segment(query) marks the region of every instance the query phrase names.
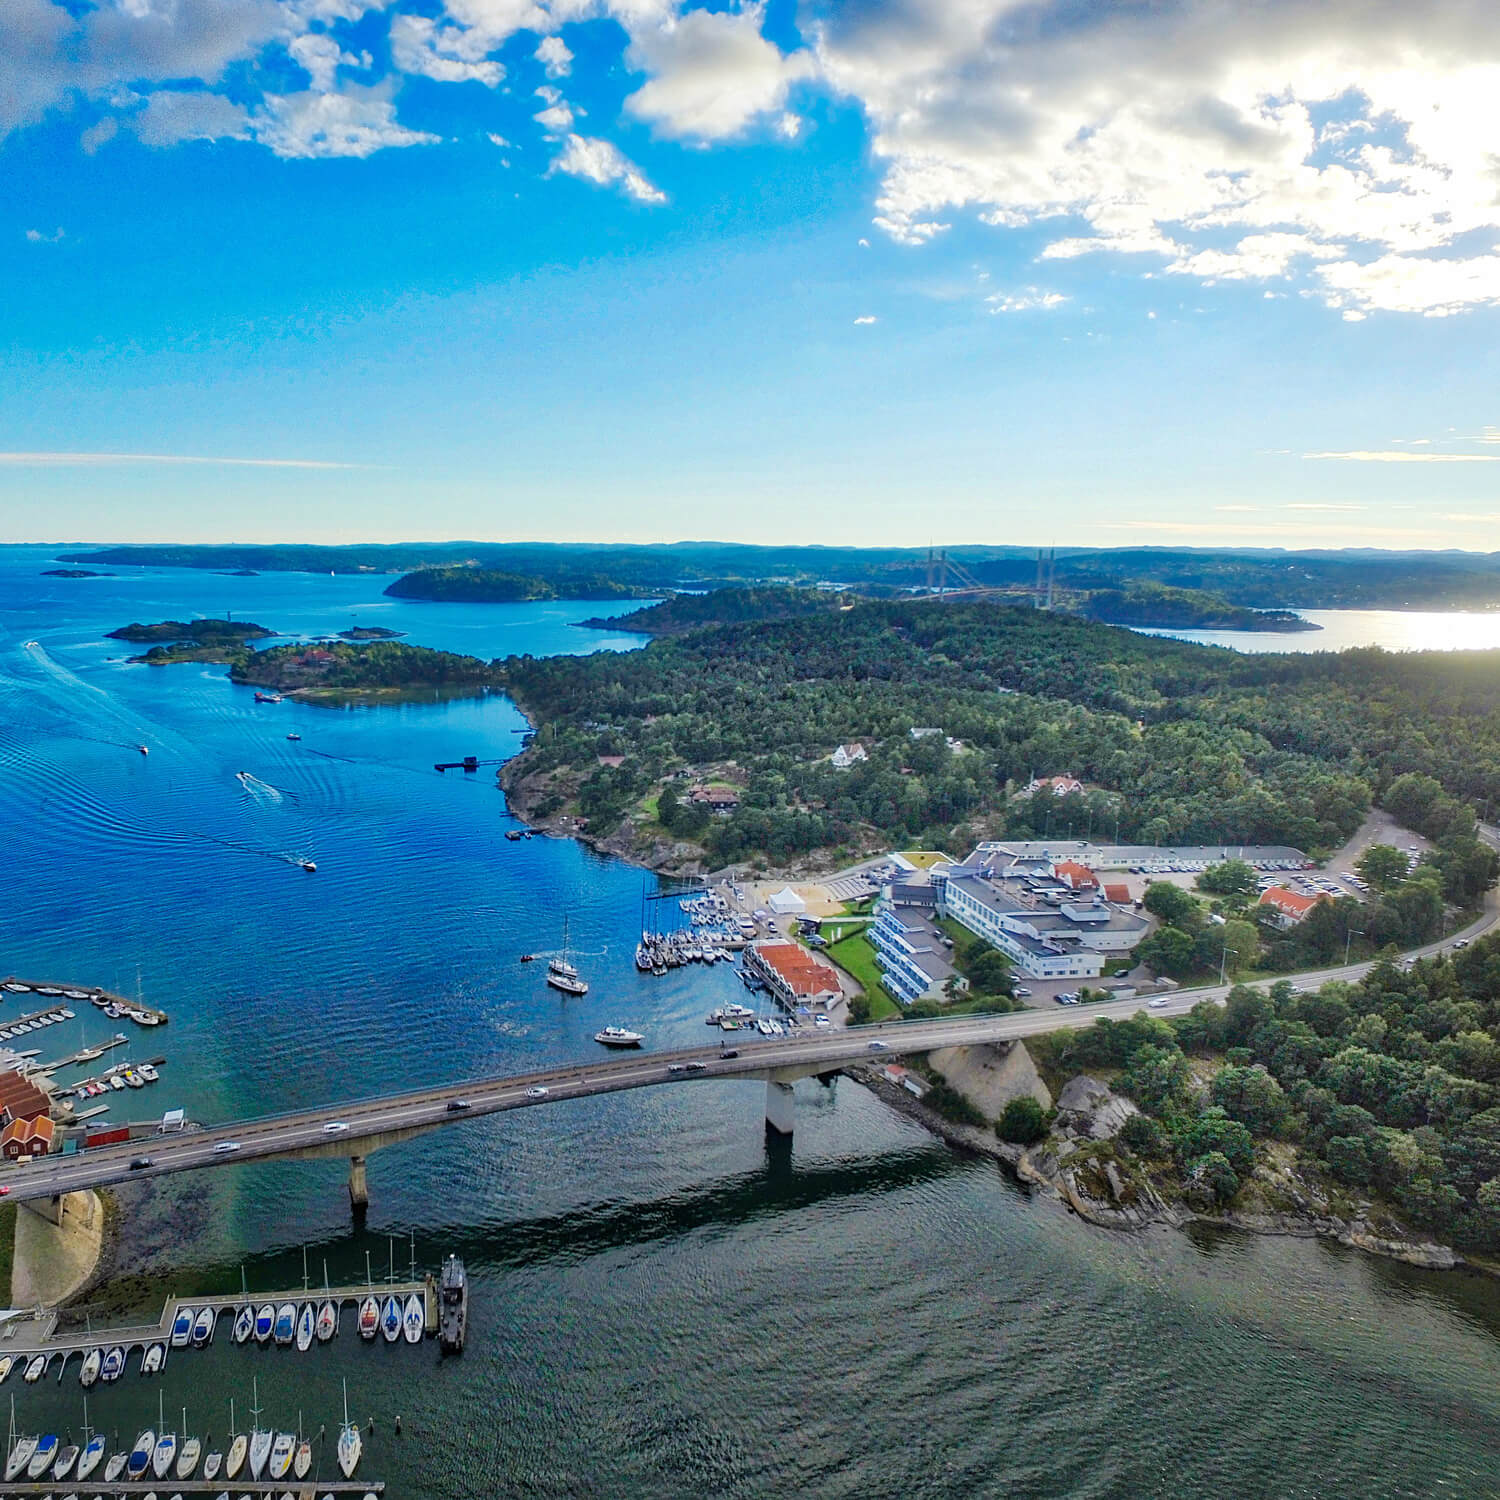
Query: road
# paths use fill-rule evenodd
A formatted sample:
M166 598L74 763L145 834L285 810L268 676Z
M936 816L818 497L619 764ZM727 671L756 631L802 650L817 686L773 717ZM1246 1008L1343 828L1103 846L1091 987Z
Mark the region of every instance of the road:
M767 1039L719 1041L707 1046L657 1052L639 1052L516 1075L497 1076L243 1121L19 1164L0 1170L0 1181L13 1199L27 1200L181 1171L206 1169L318 1150L331 1154L356 1156L403 1132L463 1123L478 1116L632 1089L713 1079L761 1078L778 1071L827 1072L881 1055L912 1055L943 1047L1011 1041L1109 1018L1120 1020L1142 1013L1164 1017L1185 1014L1201 1001L1222 1002L1231 987L1214 985L1143 999L926 1021L898 1021ZM1500 921L1500 890L1490 891L1481 917L1462 931L1409 953L1409 957L1433 956L1491 931ZM1284 976L1301 987L1315 987L1332 980L1358 980L1371 968L1368 962ZM1500 846L1500 830L1485 828L1484 836ZM131 1162L147 1157L150 1165L133 1169Z

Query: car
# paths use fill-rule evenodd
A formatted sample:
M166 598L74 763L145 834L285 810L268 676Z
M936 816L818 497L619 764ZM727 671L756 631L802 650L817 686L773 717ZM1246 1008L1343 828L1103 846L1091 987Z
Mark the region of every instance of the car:
M1124 967L1115 970L1112 977L1117 978L1124 978L1128 977L1131 971L1129 967Z
M1154 1009L1159 1008L1164 1008L1168 1003L1166 999L1158 997L1150 1000L1147 1007Z
M0 1197L8 1196L11 1190L9 1185L0 1185Z
M740 1054L738 1048L726 1048L719 1054L721 1059L728 1060L738 1058Z
M881 1040L876 1039L868 1042L868 1050L872 1052L885 1052L890 1050L889 1044Z
M1063 994L1058 994L1054 998L1055 1004L1067 1006L1070 1002L1067 996Z
M700 1061L693 1061L686 1064L686 1070L691 1073L702 1072L707 1070L707 1064Z
M687 1065L680 1063L668 1064L667 1071L670 1074L681 1074L685 1072Z
M548 1097L550 1091L544 1086L536 1085L526 1089L526 1096L528 1099L539 1100Z
M217 1155L221 1155L230 1154L236 1152L240 1149L240 1144L235 1141L222 1141L215 1144L212 1149L213 1153Z
M1470 946L1470 939L1464 938L1454 941L1453 948L1456 951L1463 950Z
M814 1019L815 1026L820 1027L830 1027L832 1023L830 1017L825 1014L817 1014Z
M470 1101L460 1098L448 1101L446 1107L446 1111L450 1113L455 1113L468 1111L471 1107Z
M130 1170L141 1170L149 1168L153 1165L153 1159L149 1156L142 1156L132 1159L129 1165Z
M338 1121L327 1122L323 1127L324 1134L340 1134L345 1132L350 1128L346 1122Z
M1033 992L1028 988L1020 986L1015 986L1012 992L1013 996L1017 998L1029 998Z

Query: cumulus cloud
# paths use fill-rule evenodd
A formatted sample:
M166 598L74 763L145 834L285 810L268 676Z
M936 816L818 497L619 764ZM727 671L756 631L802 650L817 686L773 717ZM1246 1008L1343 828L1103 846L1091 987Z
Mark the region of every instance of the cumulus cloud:
M1053 310L1070 300L1067 296L1056 292L1043 292L1034 286L1019 293L998 293L989 295L985 300L993 314L1003 313Z
M554 35L544 37L535 51L534 57L543 64L547 77L554 80L567 77L570 73L574 55L560 37Z
M1174 273L1204 280L1298 278L1333 308L1356 315L1391 309L1439 316L1500 300L1500 258L1489 245L1500 231L1492 118L1500 71L1500 39L1488 0L1350 0L1172 3L981 0L937 7L922 0L887 0L871 6L828 7L811 27L822 72L834 87L864 105L885 170L874 222L898 242L918 244L939 231L946 213L968 209L996 227L1056 226L1046 256L1058 260L1098 252L1158 257Z
M854 321L855 326L872 325L878 321L875 315L863 315L855 318Z
M305 92L286 95L266 95L262 106L248 122L255 139L281 157L291 159L339 157L367 157L380 149L437 143L439 136L403 127L396 118L395 108L385 88L351 89L344 92Z
M130 126L144 143L157 147L169 147L188 140L243 139L250 135L249 113L242 107L219 95L204 91L159 90L147 98L144 109L130 119Z
M492 39L481 31L450 25L441 25L427 17L403 14L393 17L389 28L393 64L402 71L446 82L478 82L492 88L503 80L505 72L501 64L487 56L493 45Z
M805 50L785 55L761 33L763 7L753 3L738 11L712 12L700 9L634 30L627 58L633 67L650 75L647 82L626 100L627 111L652 123L662 136L708 142L740 134L760 115L780 109L793 82L813 72L813 60Z
M657 204L666 202L666 195L656 188L624 154L609 141L571 134L566 137L563 151L554 161L550 170L562 172L599 185L618 185L632 198L642 203Z
M26 229L25 234L26 240L31 243L42 244L57 244L65 238L65 231L60 225L51 233L34 228Z

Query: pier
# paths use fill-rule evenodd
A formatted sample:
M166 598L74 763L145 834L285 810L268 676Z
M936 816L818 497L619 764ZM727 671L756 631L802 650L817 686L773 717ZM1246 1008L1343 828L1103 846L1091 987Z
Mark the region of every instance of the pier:
M10 975L0 979L0 992L15 994L35 994L50 1000L87 1001L101 1007L112 1005L118 1007L126 1018L133 1018L131 1013L136 1012L150 1018L145 1024L150 1025L166 1024L169 1018L166 1013L137 1000L107 990L98 986L68 984L47 980L32 980Z

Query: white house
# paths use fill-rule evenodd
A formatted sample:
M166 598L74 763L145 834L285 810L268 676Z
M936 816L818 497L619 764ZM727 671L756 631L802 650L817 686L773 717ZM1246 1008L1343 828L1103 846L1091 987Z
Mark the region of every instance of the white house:
M868 758L863 746L857 742L851 742L837 747L830 757L832 765L838 770L847 770L858 762L865 762Z

